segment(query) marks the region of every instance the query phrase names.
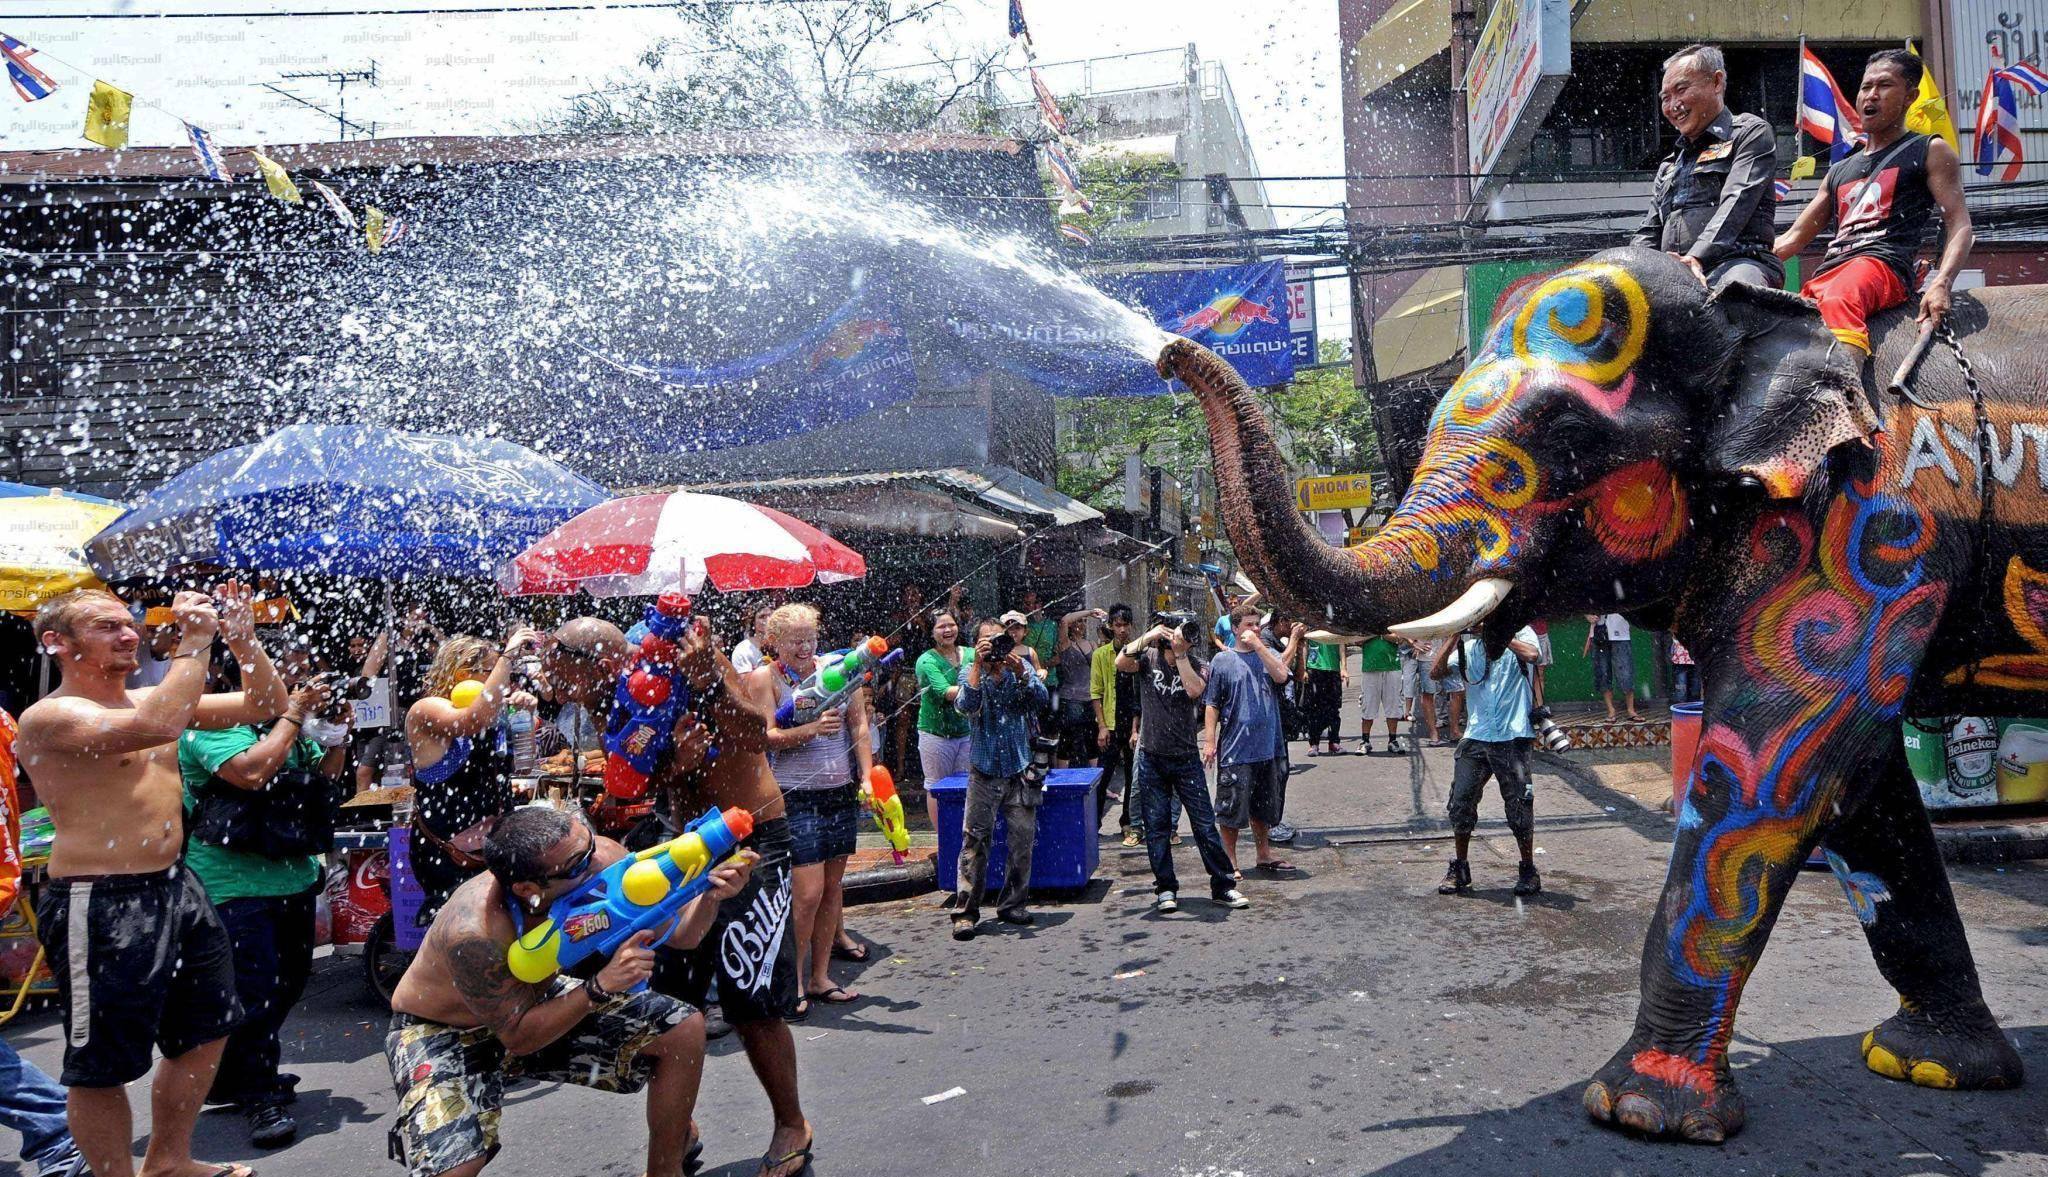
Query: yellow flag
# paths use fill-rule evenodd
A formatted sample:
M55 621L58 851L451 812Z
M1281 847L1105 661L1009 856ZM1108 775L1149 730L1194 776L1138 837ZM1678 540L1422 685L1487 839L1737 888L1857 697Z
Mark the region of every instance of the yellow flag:
M367 248L373 254L381 252L385 242L386 216L382 210L374 206L366 206L364 210L364 229Z
M1798 180L1812 177L1816 174L1817 161L1815 156L1799 156L1792 163L1789 176L1790 180Z
M282 166L263 154L252 149L250 153L260 170L270 194L277 199L296 204L303 202L303 197L296 185Z
M125 147L128 141L133 99L132 94L96 79L88 101L84 133L85 139L114 150Z
M1943 139L1953 150L1958 147L1957 133L1943 96L1936 87L1931 70L1923 70L1916 97L1909 108L1904 124L1907 130ZM1906 43L1907 50L1918 53L1910 38Z

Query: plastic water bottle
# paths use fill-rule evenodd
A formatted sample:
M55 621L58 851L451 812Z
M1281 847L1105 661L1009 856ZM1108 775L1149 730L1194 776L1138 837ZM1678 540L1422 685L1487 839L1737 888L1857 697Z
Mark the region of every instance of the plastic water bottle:
M511 706L507 711L507 724L513 761L513 776L535 776L538 762L536 734L537 717L531 709Z

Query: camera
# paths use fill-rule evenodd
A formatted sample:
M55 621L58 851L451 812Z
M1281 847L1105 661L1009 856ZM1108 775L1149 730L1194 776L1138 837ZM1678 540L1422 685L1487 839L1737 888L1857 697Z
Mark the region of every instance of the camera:
M1032 736L1031 741L1031 759L1024 772L1026 783L1034 788L1042 786L1051 768L1059 743L1058 738L1046 736Z
M351 703L369 698L374 687L370 679L337 671L329 671L316 676L311 680L311 684L325 689L328 695L328 703L316 716L322 720L335 721L349 713Z
M1155 611L1151 616L1150 621L1153 626L1164 625L1177 630L1191 647L1197 645L1201 636L1201 624L1194 614L1183 611ZM1167 643L1161 641L1154 643L1164 649Z
M1015 649L1016 640L1007 633L999 633L990 639L991 660L998 662L1007 659Z
M1537 706L1530 711L1530 721L1537 734L1538 740L1553 753L1563 754L1570 749L1570 740L1568 734L1555 722L1551 709L1547 706Z

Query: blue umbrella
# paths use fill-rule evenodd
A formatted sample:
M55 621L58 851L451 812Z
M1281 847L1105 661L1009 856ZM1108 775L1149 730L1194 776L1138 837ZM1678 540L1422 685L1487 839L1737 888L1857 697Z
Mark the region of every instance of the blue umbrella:
M261 442L216 453L187 469L151 493L89 542L86 554L96 573L110 581L158 575L195 562L239 570L300 571L359 577L485 576L533 540L609 496L601 487L525 447L500 439L428 435L361 425L297 425L280 430Z

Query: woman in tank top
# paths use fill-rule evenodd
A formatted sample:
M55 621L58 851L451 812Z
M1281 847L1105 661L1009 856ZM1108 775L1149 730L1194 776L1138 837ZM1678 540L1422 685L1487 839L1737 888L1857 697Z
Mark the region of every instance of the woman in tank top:
M828 966L841 933L844 870L855 844L862 805L856 781L865 780L874 763L869 734L867 689L856 691L844 705L822 712L799 710L791 727L770 726L767 736L769 760L783 794L793 840L792 905L804 989L792 1018L807 1017L813 999L839 1004L857 1000L861 995L831 982ZM791 701L798 687L818 669L819 612L812 606L797 604L780 607L767 620L767 638L775 656L750 674L747 681L759 703L774 712Z
M423 695L406 710L405 735L416 767L410 867L426 895L417 924L426 927L452 892L482 867L458 861L454 843L465 830L510 812L515 803L511 788L512 753L499 719L510 694L510 677L515 660L539 647L537 632L522 624L508 636L501 650L483 638L460 634L444 640L424 678ZM457 706L449 697L459 683L480 680L484 690L466 707ZM533 707L533 698L525 695L520 705Z
M1069 613L1061 620L1059 642L1055 653L1058 669L1057 709L1059 746L1054 760L1057 767L1088 767L1094 762L1097 727L1090 696L1090 675L1095 644L1087 635L1091 620L1100 622L1108 616L1103 609L1084 609Z

